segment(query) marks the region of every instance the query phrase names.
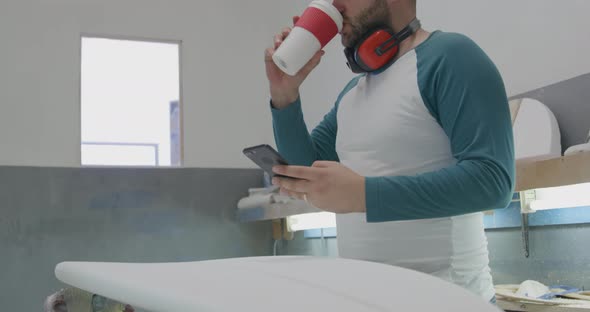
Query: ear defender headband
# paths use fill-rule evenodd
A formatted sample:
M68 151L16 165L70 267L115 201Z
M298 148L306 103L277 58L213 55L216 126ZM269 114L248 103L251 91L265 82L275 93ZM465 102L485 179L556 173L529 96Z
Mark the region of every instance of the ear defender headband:
M399 44L412 35L422 26L418 19L414 19L412 22L399 32L395 33L389 27L378 27L370 31L360 39L354 48L345 48L344 52L347 59L347 66L355 73L363 73L376 71L392 63L399 51Z

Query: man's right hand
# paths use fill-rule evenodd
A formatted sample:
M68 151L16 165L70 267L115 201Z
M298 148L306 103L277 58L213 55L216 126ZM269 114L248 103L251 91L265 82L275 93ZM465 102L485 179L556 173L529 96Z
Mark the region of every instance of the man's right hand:
M266 73L269 81L271 99L273 107L277 109L282 109L286 107L290 104L296 101L299 96L299 88L303 82L315 67L319 64L324 52L323 50L318 51L308 63L294 76L290 76L283 72L272 60L272 56L281 44L285 38L289 35L291 28L284 28L281 33L276 35L274 38L274 47L266 49L265 56ZM292 18L294 25L300 17L296 16Z

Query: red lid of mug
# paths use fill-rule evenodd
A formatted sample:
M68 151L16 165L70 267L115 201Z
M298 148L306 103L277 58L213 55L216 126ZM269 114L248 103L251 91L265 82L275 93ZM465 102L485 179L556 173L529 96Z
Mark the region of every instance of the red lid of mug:
M300 27L305 29L312 33L317 38L320 43L322 48L334 38L339 33L338 26L331 16L320 9L312 6L309 6L304 12L295 25L296 27Z

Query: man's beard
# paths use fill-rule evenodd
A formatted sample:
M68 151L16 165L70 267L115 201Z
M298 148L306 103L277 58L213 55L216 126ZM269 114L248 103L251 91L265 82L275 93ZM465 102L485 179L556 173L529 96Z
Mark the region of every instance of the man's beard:
M349 24L350 28L350 32L342 35L342 42L343 46L349 48L354 47L359 40L370 30L378 26L387 26L391 28L391 17L386 0L375 0L375 2L369 7L360 12L353 20L347 19L345 16L344 22Z

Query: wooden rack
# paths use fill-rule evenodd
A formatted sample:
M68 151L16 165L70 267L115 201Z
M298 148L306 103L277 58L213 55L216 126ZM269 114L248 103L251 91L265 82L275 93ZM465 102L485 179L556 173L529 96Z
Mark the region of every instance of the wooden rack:
M590 152L581 152L576 154L548 159L537 159L533 158L516 160L516 192L533 189L552 187L576 184L590 182Z

